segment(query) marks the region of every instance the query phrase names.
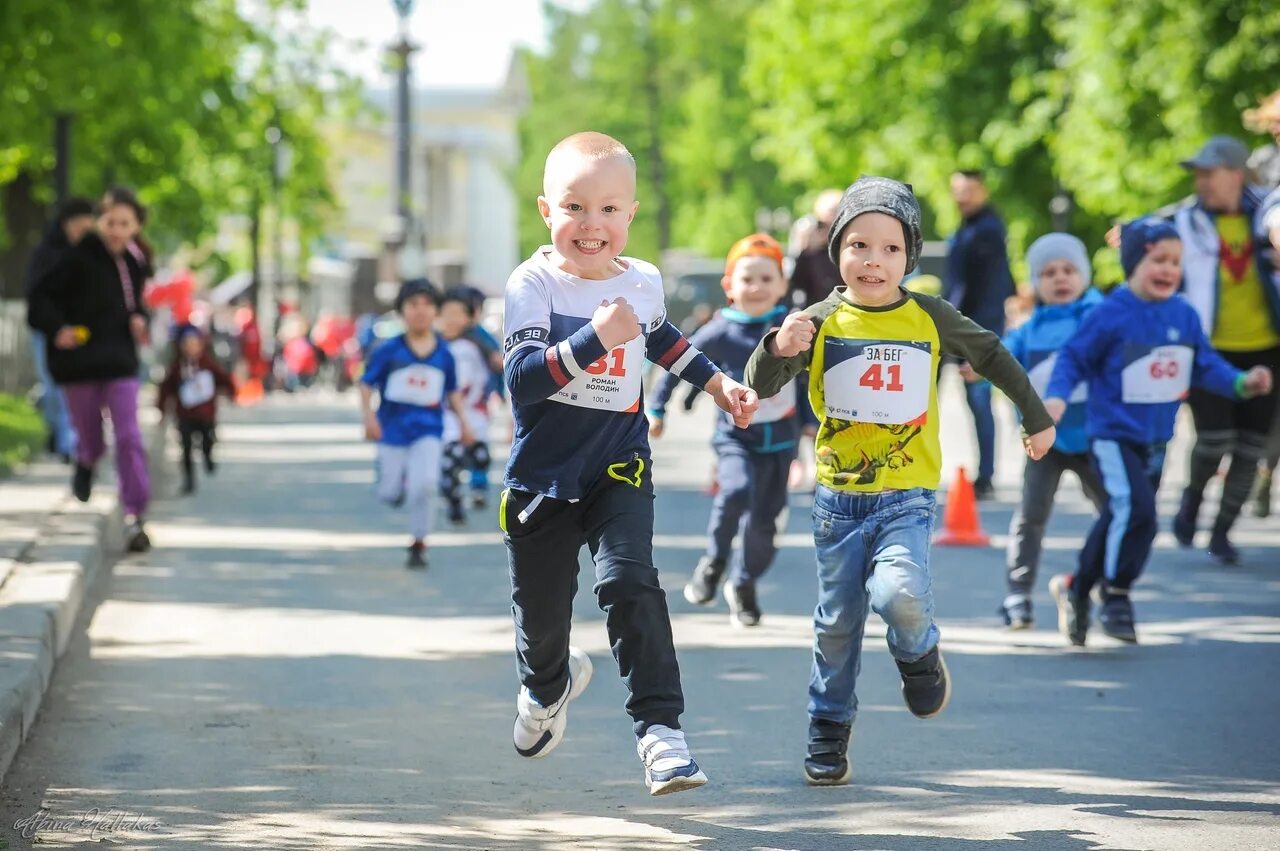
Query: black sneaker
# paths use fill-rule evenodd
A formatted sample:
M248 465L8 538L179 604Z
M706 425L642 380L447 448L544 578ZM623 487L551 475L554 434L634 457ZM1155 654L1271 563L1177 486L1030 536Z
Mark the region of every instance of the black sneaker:
M184 496L193 494L195 491L194 477L184 477L180 491L180 495Z
M725 570L725 565L723 561L714 560L707 556L703 556L699 561L690 580L685 586L683 592L685 599L691 603L698 605L708 605L712 603L716 595L717 588Z
M488 507L487 493L482 491L476 491L471 494L470 504L473 509L484 509Z
M1090 604L1087 597L1079 597L1071 590L1071 577L1067 575L1057 575L1052 578L1048 586L1058 608L1058 619L1059 631L1074 646L1085 646L1089 626Z
M810 785L827 786L848 784L853 774L848 752L852 725L811 718L807 754L804 764L805 779Z
M1209 554L1223 566L1234 566L1240 563L1240 553L1229 540L1225 531L1214 529L1208 548Z
M146 532L141 518L135 518L128 523L126 529L126 547L128 552L139 553L148 552L151 548L151 542Z
M448 515L448 519L450 523L456 526L465 524L466 518L464 510L460 502L449 506Z
M426 550L425 543L421 541L415 541L408 549L408 555L406 563L406 567L413 569L426 569L428 565L426 554Z
M1193 546L1197 520L1200 506L1200 498L1196 497L1188 490L1184 490L1179 509L1173 520L1172 531L1179 545L1184 548L1189 548Z
M1034 623L1031 599L1027 594L1015 593L1007 596L1001 605L1000 612L1010 630L1023 630L1030 629Z
M204 465L206 472L211 475L216 472L217 466L215 462L211 456L205 456Z
M90 498L93 481L93 468L77 463L73 474L72 491L76 499L82 502L87 502Z
M912 714L923 719L931 718L939 714L948 704L951 692L948 670L939 648L936 647L920 659L911 663L896 662L901 675L903 698Z
M987 501L995 498L995 490L993 482L989 478L981 477L974 481L973 486L975 499L982 501Z
M1127 593L1116 594L1112 592L1101 606L1099 613L1099 622L1105 634L1114 639L1128 643L1137 643L1133 607Z
M752 627L760 624L761 614L757 600L755 584L739 587L727 582L723 589L724 596L730 608L730 620L732 625L742 627Z

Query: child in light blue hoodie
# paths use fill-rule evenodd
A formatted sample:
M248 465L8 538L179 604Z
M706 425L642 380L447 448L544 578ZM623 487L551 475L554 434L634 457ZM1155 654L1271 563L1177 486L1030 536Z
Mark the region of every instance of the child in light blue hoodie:
M1063 472L1070 471L1077 476L1087 497L1101 510L1104 494L1102 483L1090 457L1085 428L1085 388L1082 383L1072 395L1066 412L1059 424L1055 444L1042 459L1027 461L1021 503L1012 517L1007 555L1007 594L999 610L1011 630L1029 629L1033 623L1032 595L1040 561L1043 538ZM1038 394L1044 398L1059 350L1072 338L1085 316L1104 299L1091 285L1091 269L1084 243L1068 233L1051 233L1038 238L1028 249L1027 261L1038 304L1028 321L1011 331L1004 338L1005 345L1026 370Z

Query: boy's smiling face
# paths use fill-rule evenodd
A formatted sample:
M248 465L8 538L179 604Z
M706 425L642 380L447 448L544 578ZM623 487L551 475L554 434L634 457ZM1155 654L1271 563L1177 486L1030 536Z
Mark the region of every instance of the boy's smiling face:
M1180 240L1167 238L1148 246L1146 254L1130 276L1129 287L1134 294L1147 301L1166 301L1176 292L1181 282L1181 265L1182 245Z
M853 302L867 306L879 306L889 304L900 298L899 286L905 273L907 258L903 223L892 216L878 212L867 212L854 217L845 228L840 238L839 269L843 281L848 287L848 295Z
M582 278L601 280L612 277L620 272L613 260L625 249L630 224L637 210L635 175L632 163L620 156L593 158L570 149L556 154L549 160L544 177L544 195L538 198L539 210L551 231L552 243L558 256L552 260L564 271Z
M732 274L721 281L727 296L734 307L753 317L762 316L772 310L786 295L787 283L778 264L768 257L750 255L739 259L734 263Z

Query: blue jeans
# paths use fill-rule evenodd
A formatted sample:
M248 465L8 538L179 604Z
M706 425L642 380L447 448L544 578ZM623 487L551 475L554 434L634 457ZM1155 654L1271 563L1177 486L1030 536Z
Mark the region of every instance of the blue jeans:
M53 380L49 372L47 361L46 338L42 332L32 329L30 335L33 360L37 377L41 385L41 398L40 405L43 418L50 433L53 437L53 449L59 454L74 457L77 450L77 436L72 423L63 391Z
M869 608L879 614L888 626L887 638L890 652L898 662L913 662L928 654L939 642L939 631L933 620L934 608L928 564L935 505L935 492L925 488L864 494L833 491L819 484L814 498L813 523L818 566L819 598L814 617L815 639L808 708L811 718L851 724L857 712L855 685L860 668L864 630Z
M992 407L990 382L983 380L972 383L965 382L966 399L974 419L979 451L979 478L990 481L994 474L995 448L995 422Z

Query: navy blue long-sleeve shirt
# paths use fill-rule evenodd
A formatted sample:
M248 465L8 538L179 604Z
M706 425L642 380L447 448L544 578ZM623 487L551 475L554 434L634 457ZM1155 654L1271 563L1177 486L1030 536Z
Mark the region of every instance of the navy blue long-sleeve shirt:
M690 343L704 353L717 368L736 381L745 382L745 371L747 362L763 337L770 329L779 326L786 314L786 308L779 307L764 316L753 317L732 308L724 308L691 336ZM751 425L744 429L737 428L727 413L719 411L713 443L731 442L756 453L771 453L790 449L796 446L800 429L797 411L797 385L795 380L774 396L762 401ZM681 378L666 372L655 385L649 407L650 414L661 417Z

